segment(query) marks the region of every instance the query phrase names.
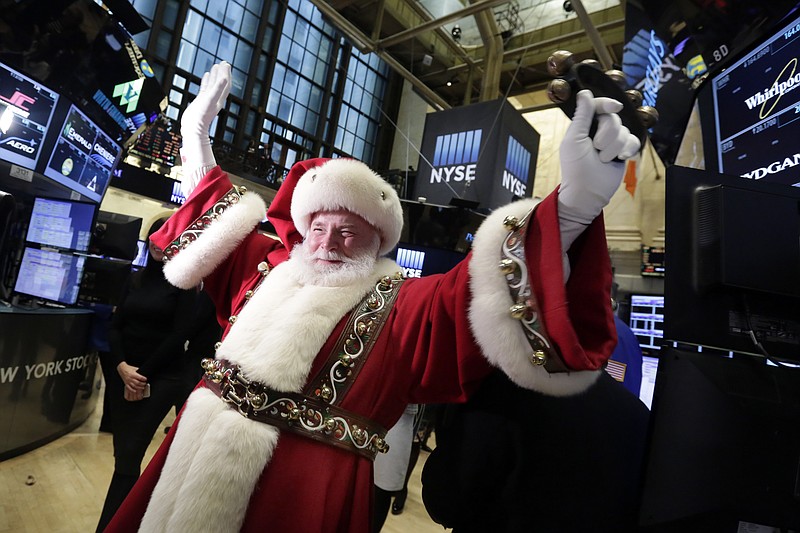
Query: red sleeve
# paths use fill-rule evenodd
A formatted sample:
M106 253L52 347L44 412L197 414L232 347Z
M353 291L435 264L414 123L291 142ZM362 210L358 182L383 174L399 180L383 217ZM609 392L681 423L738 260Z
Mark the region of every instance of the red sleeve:
M612 276L602 214L578 237L569 250L571 272L568 282L564 284L558 216L557 195L554 191L538 205L529 229L526 245L526 258L528 265L538 265L529 269L531 282L541 311L546 332L561 354L565 355L570 368L600 369L610 355L616 342L613 314L610 303Z

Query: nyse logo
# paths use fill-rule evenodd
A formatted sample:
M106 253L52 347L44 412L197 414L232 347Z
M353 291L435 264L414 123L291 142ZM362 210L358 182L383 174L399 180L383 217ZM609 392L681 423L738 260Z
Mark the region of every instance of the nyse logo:
M509 190L513 195L521 197L526 193L530 167L531 155L518 141L509 135L505 167L503 174L502 183L503 187Z
M414 277L418 278L422 276L422 270L425 257L425 253L420 251L398 248L397 252L396 261L403 269L403 275L408 278Z
M437 183L455 181L474 181L475 173L478 159L482 130L478 129L438 136L436 139L430 183Z
M181 205L185 203L186 199L182 191L182 186L180 181L174 181L172 189L171 198L171 202L177 204Z

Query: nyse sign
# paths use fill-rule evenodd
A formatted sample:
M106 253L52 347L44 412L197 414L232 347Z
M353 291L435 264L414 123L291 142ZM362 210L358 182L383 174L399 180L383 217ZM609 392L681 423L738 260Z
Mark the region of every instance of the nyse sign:
M504 188L510 191L513 195L523 197L526 193L531 161L531 153L524 148L513 136L509 136L505 166L502 179L502 184Z
M476 164L478 160L480 144L482 136L482 130L478 129L437 136L431 173L430 183L471 181L475 180L476 172Z
M411 198L426 197L426 202L442 205L474 205L473 209L488 210L504 205L518 197L531 197L538 150L539 135L514 107L505 98L427 114L418 170Z
M402 248L398 248L397 252L396 261L403 271L403 275L407 278L415 277L418 278L422 276L422 271L425 258L425 252Z

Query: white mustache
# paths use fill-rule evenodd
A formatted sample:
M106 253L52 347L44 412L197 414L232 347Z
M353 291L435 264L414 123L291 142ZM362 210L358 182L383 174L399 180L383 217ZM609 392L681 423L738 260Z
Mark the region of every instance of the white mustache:
M324 260L329 261L336 261L348 263L353 262L353 259L346 256L345 255L335 251L329 251L318 249L311 256L312 259Z

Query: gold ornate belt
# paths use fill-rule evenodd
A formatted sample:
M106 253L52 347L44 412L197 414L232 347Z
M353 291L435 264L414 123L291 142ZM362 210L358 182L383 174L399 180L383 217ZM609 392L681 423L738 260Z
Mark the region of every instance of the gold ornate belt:
M237 365L224 360L203 359L202 365L205 370L204 380L206 386L248 419L266 423L339 448L356 453L373 461L378 451L384 453L390 448L385 441L386 430L373 422L339 407L299 393L276 391L257 381L248 380Z

